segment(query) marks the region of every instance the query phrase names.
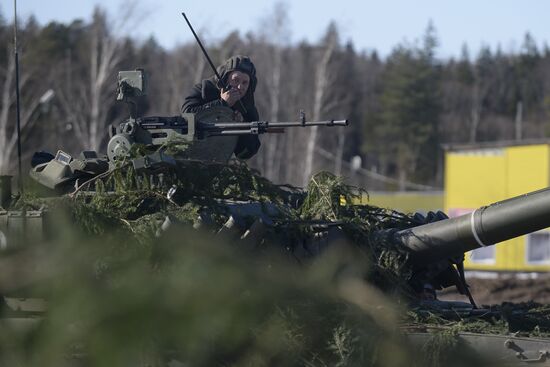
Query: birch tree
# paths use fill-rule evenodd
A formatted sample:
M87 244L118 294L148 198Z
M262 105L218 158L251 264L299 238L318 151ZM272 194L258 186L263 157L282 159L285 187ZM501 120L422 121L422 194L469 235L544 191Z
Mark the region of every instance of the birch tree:
M183 103L183 99L185 95L192 86L201 82L206 73L207 62L199 47L187 47L186 49L182 49L180 55L189 55L189 59L195 61L191 62L184 62L187 58L186 56L173 58L168 73L170 82L171 96L170 110L176 110L180 108Z
M326 45L322 48L322 52L320 60L315 70L314 98L313 107L313 121L317 121L321 119L322 113L330 108L335 101L327 102L327 95L329 91L329 86L334 82L333 78L335 74L330 74L330 62L338 45L338 39L335 24L330 24L326 39ZM312 173L315 148L317 141L319 126L310 127L310 132L306 144L306 149L305 164L303 176L303 185L307 184Z
M12 53L13 47L6 47L7 61L7 65L0 66L0 86L1 90L0 117L0 174L5 174L12 173L16 165L16 161L14 157L17 145L17 134L15 108L16 102L15 67L15 61ZM41 96L48 90L46 86L40 86L37 88L28 87L32 79L33 72L28 69L21 68L19 81L21 105L20 124L22 137L27 136L29 130L36 121L36 113L41 104Z
M84 149L99 150L107 135L107 126L110 122L109 113L115 102L114 94L115 90L116 72L123 55L123 44L118 36L123 33L132 17L134 10L133 6L127 6L122 14L118 15L115 20L110 19L104 11L98 7L94 10L93 19L90 25L88 35L85 41L89 47L87 56L86 71L82 74L72 76L72 85L67 89L59 85L56 91L59 96L62 110L72 124L76 137Z
M180 109L186 95L191 90L192 86L201 82L208 72L213 73L207 65L205 57L198 46L192 44L178 47L168 57L163 80L167 88L163 88L169 92L164 96L163 111L171 111L171 113L177 113ZM203 39L201 32L199 32L199 37Z
M285 74L285 68L283 68L283 59L284 49L288 46L290 39L290 29L288 21L287 4L279 2L275 4L272 15L266 18L261 21L261 30L260 43L263 44L261 55L258 65L266 72L261 73L266 86L261 89L267 93L265 99L268 103L267 109L268 113L267 117L269 121L277 121L281 119L281 105L284 87L282 84L282 74ZM263 138L263 170L266 177L274 181L280 181L283 157L283 147L285 137L277 134L273 134Z

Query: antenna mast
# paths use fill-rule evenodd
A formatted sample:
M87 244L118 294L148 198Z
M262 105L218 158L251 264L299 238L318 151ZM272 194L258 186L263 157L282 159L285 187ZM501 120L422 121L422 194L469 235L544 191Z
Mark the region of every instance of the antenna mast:
M20 117L20 104L19 81L19 60L17 40L17 0L14 0L14 48L15 66L16 98L16 111L17 133L18 164L18 182L19 190L22 195L23 192L22 178L21 155L21 140Z

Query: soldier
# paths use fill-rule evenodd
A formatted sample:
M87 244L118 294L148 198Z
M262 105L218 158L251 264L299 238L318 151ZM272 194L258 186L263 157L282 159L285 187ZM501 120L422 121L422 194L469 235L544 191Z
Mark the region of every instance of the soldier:
M218 80L216 76L204 80L200 83L195 85L190 94L186 97L182 108L182 112L198 112L207 108L217 106L225 106L234 110L236 114L240 114L244 122L257 121L259 118L258 112L255 106L254 93L257 82L255 65L251 62L250 57L237 55L230 58L222 65L218 67L218 73L222 80ZM234 151L235 156L240 159L247 159L256 154L260 146L260 142L257 135L243 135L238 138ZM223 91L223 85L227 86L228 90Z

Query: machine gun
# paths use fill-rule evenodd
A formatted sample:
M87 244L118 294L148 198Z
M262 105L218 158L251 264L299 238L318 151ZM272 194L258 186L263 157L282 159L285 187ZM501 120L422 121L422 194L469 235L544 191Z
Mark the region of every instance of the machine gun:
M145 117L138 117L138 99L146 95L145 89L146 83L144 70L138 69L134 71L119 71L117 100L127 102L131 116L116 128L112 128L107 153L110 161L116 161L127 155L131 146L136 143L161 147L171 141L176 141L189 143L187 158L212 161L225 162L230 158L238 136L243 135L255 135L267 133L282 133L286 127L339 126L348 126L348 120L306 121L305 113L300 111L300 121L290 122L276 122L264 121L240 122L238 116L229 107L213 107L197 113L184 113L180 116L165 117L161 116Z
M177 165L174 157L165 153L163 147L173 142L182 148L177 158L224 163L231 158L239 136L284 132L285 127L340 126L348 126L348 120L333 120L313 122L306 121L305 114L300 112L300 122L279 122L261 121L245 122L239 121L234 111L227 107L217 107L209 108L197 113L184 113L179 116L164 116L142 117L140 108L146 95L147 78L143 68L130 71L120 71L118 75L117 100L127 104L130 116L116 127L111 126L106 159L92 151L82 152L78 158L60 150L55 155L44 152L38 152L34 155L30 176L44 186L62 193L67 193L83 182L112 169L116 163L128 157L132 146L139 144L149 147L153 153L130 160L136 171L155 171L159 168Z

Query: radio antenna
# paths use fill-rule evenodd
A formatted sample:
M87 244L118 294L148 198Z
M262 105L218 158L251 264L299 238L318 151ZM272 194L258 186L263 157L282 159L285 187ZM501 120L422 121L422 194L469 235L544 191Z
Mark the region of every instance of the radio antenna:
M193 35L209 64L215 75L221 84L223 91L228 91L228 86L224 82L218 72L216 68L210 58L207 52L195 31L187 17L183 11L182 15L184 18ZM243 110L244 114L247 114L247 110L241 100L239 98L239 104Z
M19 77L19 60L17 38L17 0L14 0L14 50L15 66L16 100L16 114L17 136L18 162L18 185L20 194L24 193L23 192L22 177L21 154L21 139L20 116L20 100Z

